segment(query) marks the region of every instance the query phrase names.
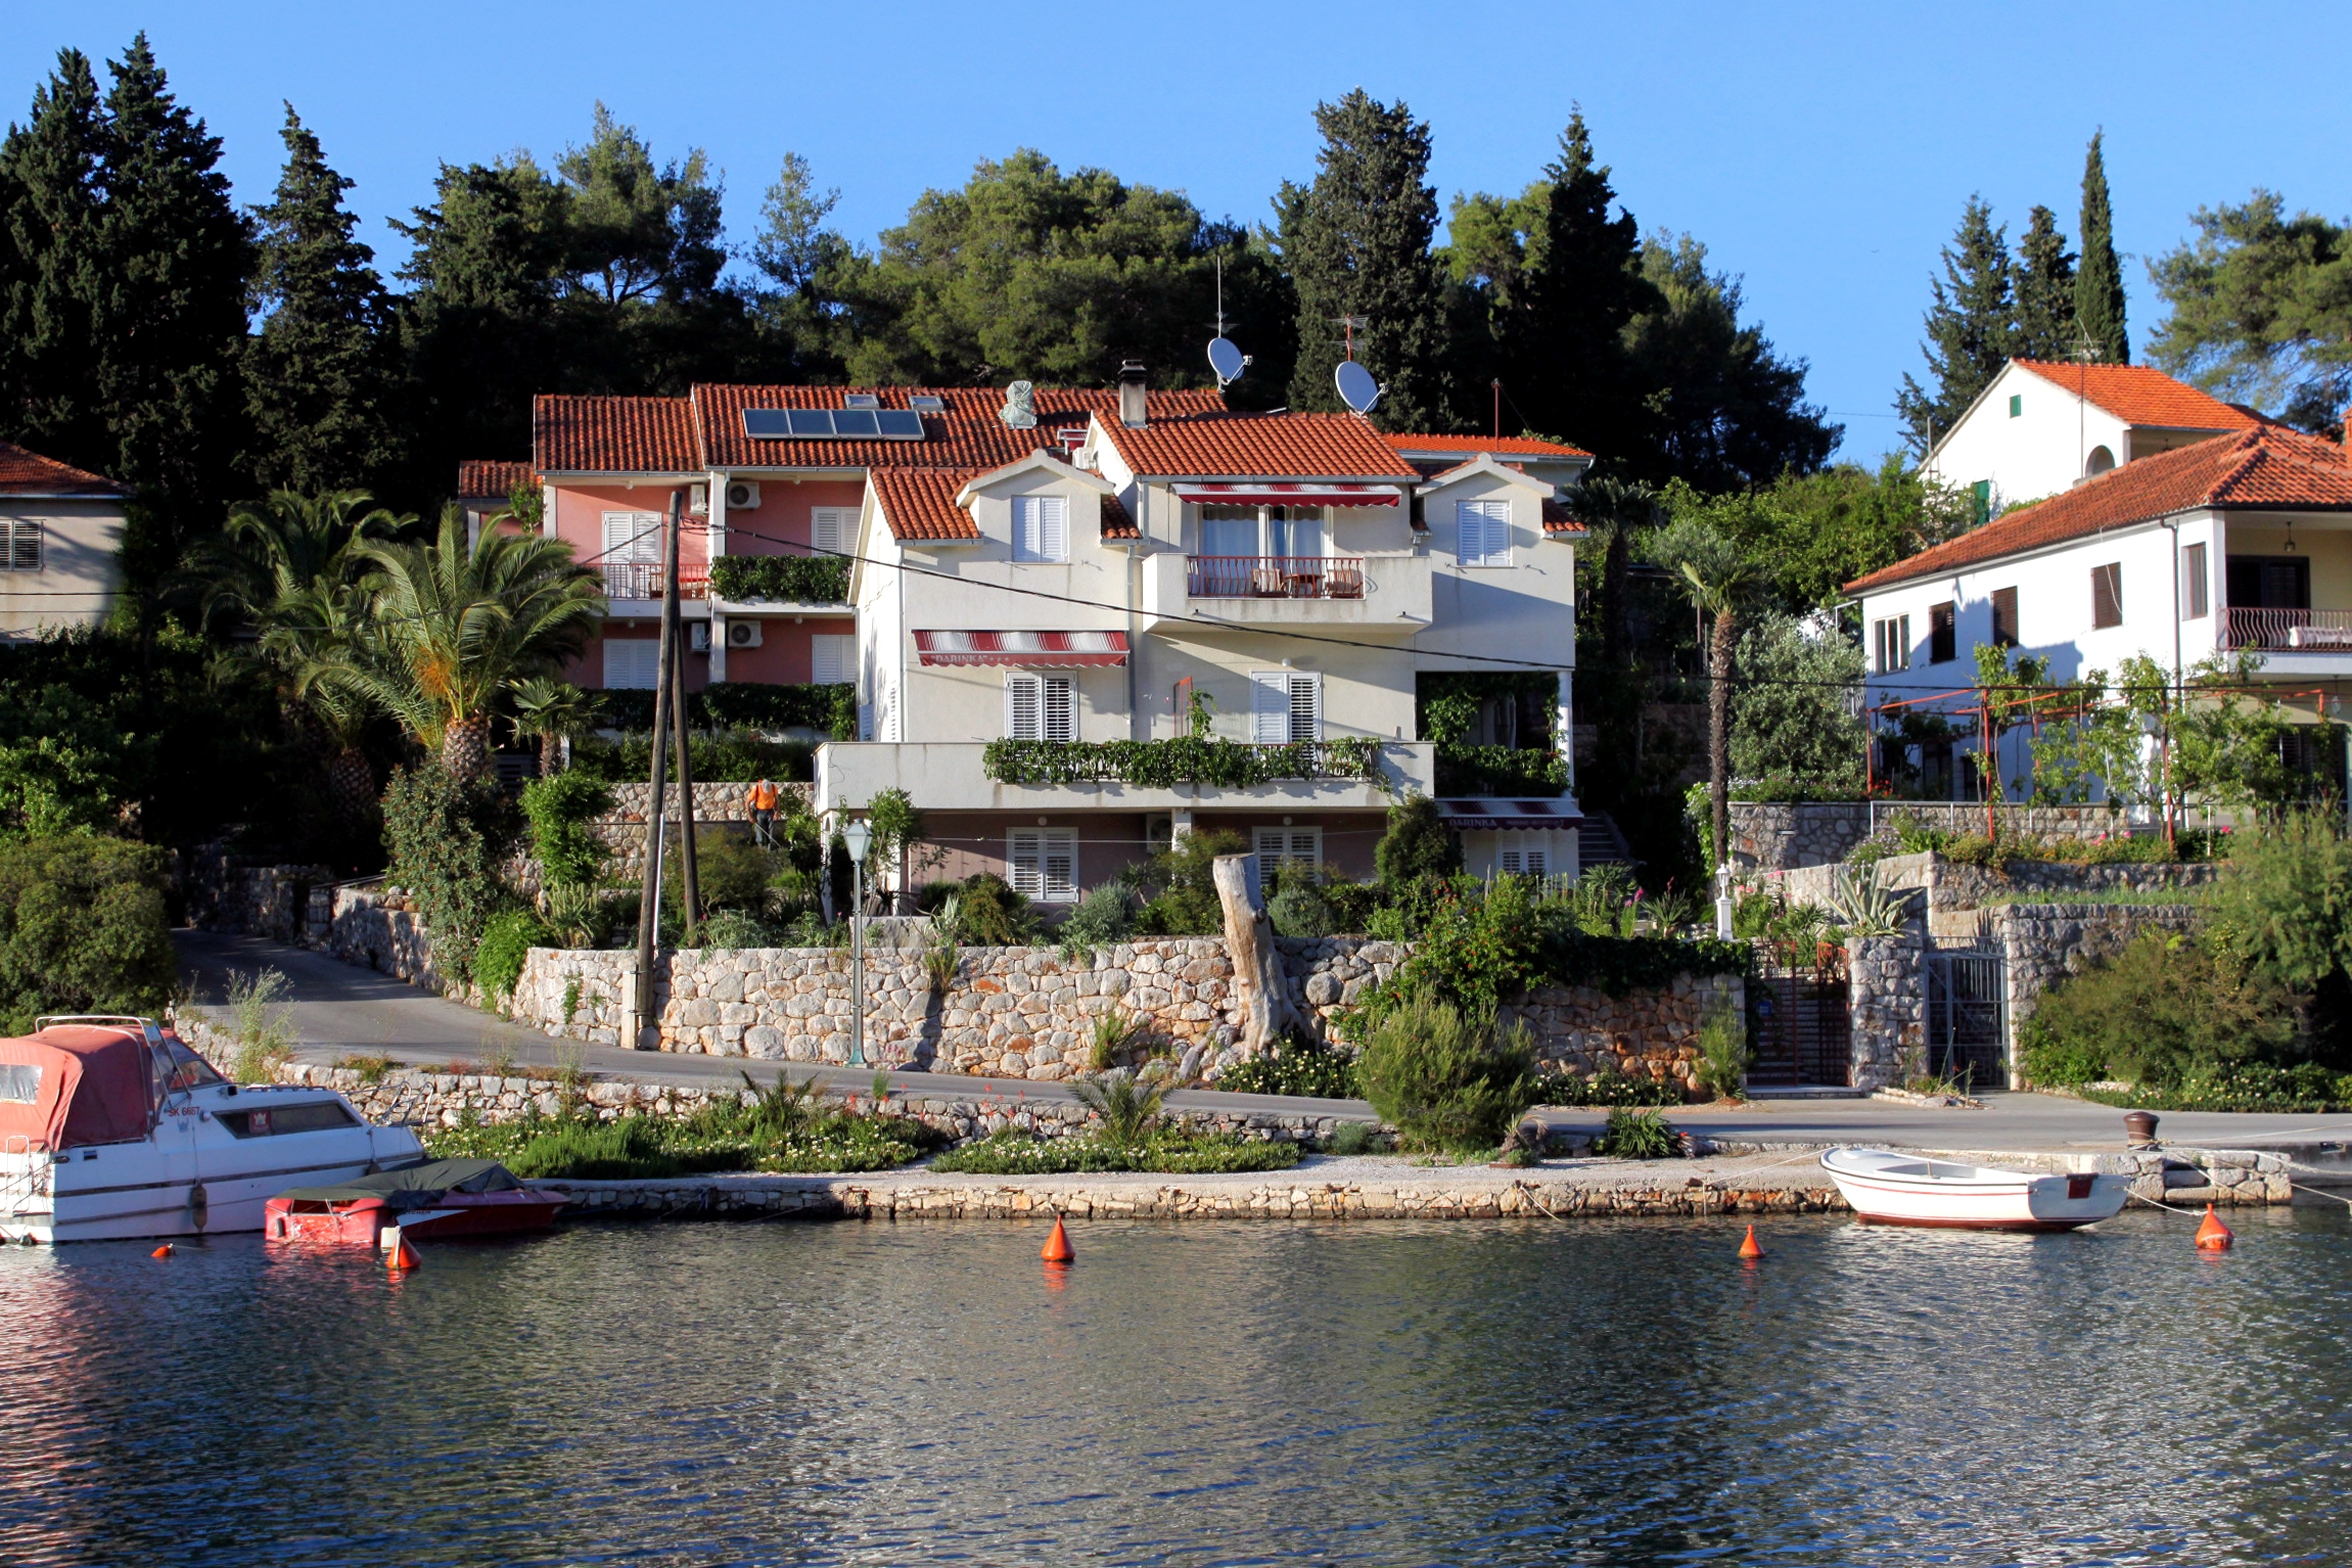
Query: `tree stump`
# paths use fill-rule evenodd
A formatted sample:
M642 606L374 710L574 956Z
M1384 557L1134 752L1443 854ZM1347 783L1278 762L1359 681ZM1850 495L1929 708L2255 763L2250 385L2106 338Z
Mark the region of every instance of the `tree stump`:
M1290 1033L1311 1034L1311 1026L1290 999L1283 963L1264 906L1256 855L1217 856L1213 864L1213 879L1223 914L1226 938L1233 965L1236 994L1243 1010L1244 1030L1240 1048L1254 1056Z

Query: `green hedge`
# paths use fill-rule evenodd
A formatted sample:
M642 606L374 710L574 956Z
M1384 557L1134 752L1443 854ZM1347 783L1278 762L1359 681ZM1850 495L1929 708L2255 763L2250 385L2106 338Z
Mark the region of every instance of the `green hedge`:
M697 783L744 782L765 777L780 782L811 782L813 778L813 751L805 742L770 742L755 734L695 734L690 737L690 757ZM646 780L650 771L652 737L648 731L624 735L618 742L601 739L575 744L572 772L611 783Z
M1444 796L1554 797L1568 789L1568 770L1564 759L1554 751L1486 745L1440 744L1435 749L1437 795Z
M1000 739L989 743L984 754L984 771L995 782L1028 785L1062 785L1114 781L1150 788L1166 788L1183 784L1245 789L1283 780L1331 778L1368 780L1388 789L1390 781L1378 765L1383 744L1377 737L1260 746L1223 739L1182 737L1156 741L1062 742Z
M777 602L838 604L847 602L850 561L839 557L784 556L725 556L711 564L711 581L717 596L730 601L768 600Z
M688 696L689 727L700 729L755 729L772 731L795 727L810 727L840 739L853 739L857 731L857 691L853 683L789 684L721 681ZM611 727L623 731L650 731L653 720L655 693L650 690L609 690L599 693Z

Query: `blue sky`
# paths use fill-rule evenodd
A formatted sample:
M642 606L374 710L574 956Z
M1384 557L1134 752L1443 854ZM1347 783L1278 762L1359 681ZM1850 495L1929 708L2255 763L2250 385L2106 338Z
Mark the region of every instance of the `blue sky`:
M2015 234L2032 202L2048 202L2072 237L2084 143L2103 124L2136 343L2159 314L2141 261L2184 238L2191 210L2266 185L2336 218L2352 210L2352 165L2343 156L2352 13L2328 7L2094 6L1313 5L815 6L514 5L126 4L3 0L0 19L0 115L18 120L62 44L109 57L144 26L181 95L227 140L226 167L244 201L265 198L282 154L276 134L287 98L320 135L388 264L401 249L382 221L428 198L435 167L527 147L546 157L583 135L599 98L667 158L699 144L726 175L732 238L746 240L783 152L799 150L843 196L835 221L867 242L927 187L960 183L976 160L1035 145L1065 167L1098 164L1130 181L1182 188L1210 214L1259 222L1279 181L1313 173L1312 105L1359 84L1433 122L1438 191L1519 189L1551 154L1572 102L1581 102L1621 196L1645 227L1692 231L1745 285L1749 308L1783 351L1810 359L1812 394L1848 424L1846 455L1869 459L1894 442L1889 399L1901 372L1914 369L1928 276L1968 194L1980 190Z

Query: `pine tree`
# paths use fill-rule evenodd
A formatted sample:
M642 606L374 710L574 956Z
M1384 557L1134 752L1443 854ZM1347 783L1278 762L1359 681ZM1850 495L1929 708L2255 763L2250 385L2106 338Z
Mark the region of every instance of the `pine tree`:
M2075 311L2075 258L2066 248L2065 236L2056 229L2053 211L2038 204L2030 210L2028 231L2021 239L2015 273L2016 328L2011 352L2018 357L2048 361L2064 360L2073 356L2076 344Z
M1608 457L1625 459L1650 446L1645 399L1626 342L1626 329L1636 316L1665 309L1665 298L1641 271L1638 221L1617 202L1608 167L1596 163L1588 130L1579 109L1561 136L1559 156L1543 171L1551 194L1544 210L1541 244L1529 243L1530 259L1519 291L1522 302L1504 325L1505 379L1515 400L1537 426Z
M1979 197L1971 196L1952 242L1942 250L1944 277L1931 282L1933 301L1924 319L1928 339L1921 347L1935 385L1932 394L1906 373L1896 401L1897 411L1908 425L1912 442L1923 453L1938 435L1949 432L1962 413L2005 364L2013 337L2015 311L2011 262L2004 229L1993 224L1989 207Z
M1439 265L1430 250L1438 213L1435 190L1425 183L1431 145L1428 125L1414 120L1406 104L1382 105L1358 87L1336 104L1319 104L1315 116L1326 143L1318 156L1321 169L1310 187L1286 182L1277 198L1282 256L1298 295L1298 354L1290 385L1290 408L1316 410L1338 409L1332 374L1345 354L1341 316L1364 318L1354 333L1355 356L1385 387L1372 418L1386 429L1447 429L1453 423L1445 361L1449 345Z
M259 209L260 254L254 294L265 316L247 351L248 404L254 439L251 473L259 485L312 495L379 484L395 454L388 409L390 307L371 249L355 237L356 219L343 207L343 194L353 184L326 164L320 144L288 103L282 137L289 154L272 204Z
M2119 262L2113 245L2111 201L2103 165L2103 131L2096 133L2089 144L2082 186L2081 238L2082 258L2075 280L2075 310L2081 332L2088 337L2102 362L2121 365L2130 362L2125 297Z
M104 470L115 458L91 384L103 196L99 185L106 140L98 90L88 57L67 48L48 82L36 90L28 124L11 127L0 149L0 435L77 466Z

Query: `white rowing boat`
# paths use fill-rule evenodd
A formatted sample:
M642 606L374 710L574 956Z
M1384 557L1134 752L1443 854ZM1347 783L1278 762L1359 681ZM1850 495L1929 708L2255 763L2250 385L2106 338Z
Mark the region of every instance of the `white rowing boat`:
M1823 1155L1820 1162L1857 1215L1867 1221L1904 1225L2030 1231L2071 1229L2109 1219L2121 1210L2128 1198L2128 1179L2115 1174L2045 1173L1985 1167L1878 1149L1837 1148Z

